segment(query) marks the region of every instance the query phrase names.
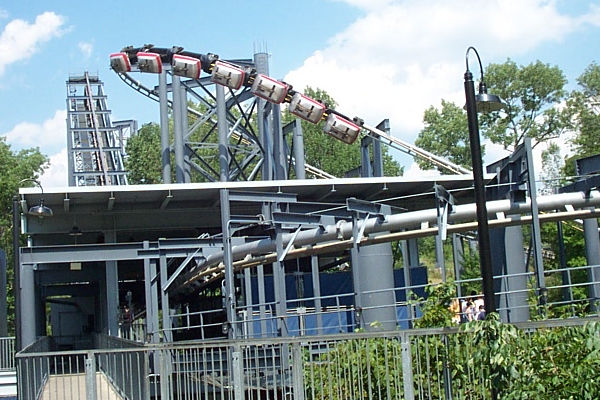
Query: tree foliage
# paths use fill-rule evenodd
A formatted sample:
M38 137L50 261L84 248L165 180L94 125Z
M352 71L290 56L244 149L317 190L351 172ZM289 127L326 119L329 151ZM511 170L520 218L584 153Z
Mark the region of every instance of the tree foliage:
M480 122L485 136L495 143L502 144L504 148L512 151L527 137L532 138L533 146L559 136L568 126L568 114L556 108L566 95L564 88L567 81L562 70L558 67L543 63L539 60L526 66L519 66L513 61L509 59L504 64L489 64L485 72L485 79L489 92L499 96L503 99L505 106L504 110L481 115Z
M423 119L424 124L424 128L416 139L415 144L437 155L451 160L456 164L469 168L471 164L471 155L469 145L469 140L466 113L462 108L451 102L442 99L442 106L440 111L432 105L425 111ZM430 169L436 166L430 162L425 160L417 159L418 165L424 169ZM482 146L482 153L485 152L484 146Z
M142 126L135 135L129 138L127 142L126 151L127 157L125 163L126 168L128 172L128 179L130 184L151 184L162 183L162 171L160 126L155 123L147 123Z
M12 199L18 192L18 187L28 186L32 186L33 182L20 182L25 179L37 179L43 171L48 165L48 161L47 157L40 153L39 148L29 148L14 152L6 142L6 138L0 138L0 166L2 173L0 176L0 206L3 211L0 215L0 246L7 254L8 320L9 331L14 333L14 290L13 286L14 272L13 267L12 216Z

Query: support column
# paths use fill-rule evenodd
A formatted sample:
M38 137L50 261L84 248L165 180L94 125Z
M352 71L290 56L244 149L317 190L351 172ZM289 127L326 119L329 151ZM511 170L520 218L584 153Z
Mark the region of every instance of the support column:
M20 300L20 309L15 311L20 315L20 339L21 349L26 347L35 342L37 333L36 318L36 298L35 293L36 289L34 277L34 265L30 264L23 264L20 269L20 288L19 292Z
M504 228L496 228L490 230L492 261L494 276L503 275L509 275L502 278L494 279L494 293L501 292L505 294L496 295L496 302L502 321L510 323L528 321L530 317L529 312L529 305L527 299L527 283L528 279L523 249L523 232L521 226L512 226Z
M322 329L323 325L322 318L322 306L321 301L320 280L320 276L318 256L313 254L311 257L311 270L313 286L313 297L315 298L314 302L316 317L316 322L317 334L321 334L323 333Z
M257 120L259 135L264 152L263 154L262 175L262 180L273 180L273 144L271 134L269 127L269 112L266 100L259 98L257 100ZM254 62L257 74L258 73L269 75L268 54L266 53L256 53L254 56Z
M119 324L119 299L118 276L118 267L116 261L105 261L105 268L106 294L107 317L106 334L114 336L118 336ZM106 243L116 243L116 235L114 231L105 231L104 235Z
M173 76L172 81L173 112L174 143L176 183L185 183L184 150L184 137L181 118L181 109L183 106L181 103L181 95L180 93L181 89L180 78L177 76Z
M170 313L170 309L168 293L160 288L161 298L162 322L162 326L164 338L164 342L172 342L173 338L172 327L173 329ZM161 255L159 260L160 270L160 278L161 286L165 284L168 280L167 260L165 255Z
M285 337L288 336L287 322L286 318L287 314L287 297L285 281L285 267L283 261L277 261L273 263L273 276L275 300L276 305L277 325L279 336ZM281 226L276 226L276 236L275 240L276 244L276 251L278 259L283 253L283 244L282 240L283 234L281 230Z
M588 292L592 310L597 312L600 308L600 241L598 227L598 222L596 218L588 218L583 221L585 244L585 250L587 262L590 267L588 271L588 279L590 284L588 287Z
M250 268L245 268L243 272L244 282L245 304L246 307L245 336L250 338L254 337L253 314L253 304L252 285L252 281L251 272Z
M154 279L157 273L156 263L156 259L144 259L144 272L145 292L146 314L146 335L150 337L150 343L159 343L159 325L157 285L157 280ZM144 241L143 244L144 249L149 249L149 241Z
M171 183L171 172L170 149L169 124L167 89L166 71L163 70L159 76L159 93L160 115L161 143L162 176L162 183L169 184Z
M187 148L186 143L188 139L189 133L188 131L189 127L188 121L187 90L185 86L181 85L180 96L181 94L181 105L180 112L182 137L183 155L183 161L184 183L191 183L191 169L189 161L189 151Z
M279 104L272 104L272 134L274 146L273 147L273 152L275 175L275 180L283 180L287 179L288 172L287 169L287 159L286 148L284 141L281 124L281 112Z
M402 241L403 269L404 274L405 294L405 298L407 302L411 299L412 292L411 285L412 287L411 269L420 266L418 243L418 239L415 238ZM416 317L412 306L407 306L409 323L409 327L412 327L412 323Z
M454 232L451 237L452 238L453 260L455 276L455 280L458 284L456 285L457 289L457 295L460 299L463 295L462 290L461 275L463 268L464 254L464 250L463 243L459 235Z
M359 286L362 290L362 318L365 330L373 330L369 325L375 322L380 323L381 328L374 329L392 330L396 329L397 323L395 301L392 248L390 243L382 243L380 244L365 246L361 247L358 254L361 281Z
M297 179L306 179L305 168L305 157L303 136L303 132L301 123L297 118L294 122L292 141L293 141L294 160L295 172Z

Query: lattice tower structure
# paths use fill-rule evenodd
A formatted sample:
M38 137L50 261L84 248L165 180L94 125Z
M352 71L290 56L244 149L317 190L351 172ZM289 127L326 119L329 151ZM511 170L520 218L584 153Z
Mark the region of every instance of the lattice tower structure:
M67 136L69 175L69 186L94 186L127 185L127 177L124 164L126 136L124 133L135 132L135 121L111 122L111 112L107 106L107 96L104 91L103 82L97 77L86 72L79 76L70 76L67 82Z

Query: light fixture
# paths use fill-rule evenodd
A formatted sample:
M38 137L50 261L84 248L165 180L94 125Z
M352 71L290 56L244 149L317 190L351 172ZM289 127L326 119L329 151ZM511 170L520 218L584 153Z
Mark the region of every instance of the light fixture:
M261 74L257 74L252 85L251 92L255 95L275 104L280 104L285 98L290 87L285 83L274 79L266 75Z
M120 52L118 53L114 53L110 55L110 64L111 68L117 72L121 73L130 72L131 70L131 66L129 58L127 54L128 53Z
M297 92L292 96L289 107L289 112L312 123L316 124L321 120L326 109L325 105L301 93Z
M480 265L486 315L497 311L496 306L493 282L493 273L491 257L491 250L486 201L485 185L483 177L483 170L478 119L477 113L478 109L483 112L496 111L502 108L503 106L498 96L488 94L483 77L483 70L478 52L474 47L469 47L466 52L466 71L464 75L464 85L466 100L465 108L467 113L468 125L472 163L476 210L478 225L478 233ZM473 76L469 69L468 55L471 50L476 54L479 63L481 78L479 88L479 95L475 95Z
M487 90L487 86L484 79L484 72L479 55L474 47L468 47L466 58L466 71L469 72L468 59L468 54L470 50L473 50L476 54L480 70L480 81L478 87L478 93L475 97L475 101L477 112L488 113L494 111L498 111L504 108L504 105L500 97L492 94L488 94ZM463 109L467 110L467 105L465 105Z
M181 76L193 79L197 79L200 77L201 69L201 61L196 58L182 55L178 54L172 55L172 73L175 75Z
M323 129L324 132L348 144L352 144L357 138L359 134L361 129L358 125L347 119L331 112L328 116Z
M147 52L137 52L137 63L138 67L141 72L154 73L158 74L162 72L162 62L159 54L155 53Z
M41 189L41 193L40 204L32 207L28 211L28 215L36 216L40 218L49 217L54 215L52 209L44 205L44 193L43 188L37 179L27 178L20 181L19 184L26 182L32 182Z
M215 83L226 86L234 90L239 89L242 85L244 81L245 76L245 72L243 69L228 63L218 60L217 60L214 65L212 70L211 79Z

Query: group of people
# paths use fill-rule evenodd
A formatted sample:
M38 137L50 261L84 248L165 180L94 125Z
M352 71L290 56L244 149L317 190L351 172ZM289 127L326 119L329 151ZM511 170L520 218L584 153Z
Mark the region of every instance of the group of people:
M453 313L453 322L458 323L463 323L478 320L485 320L486 315L483 297L474 292L472 292L470 296L462 299L455 298L451 304L450 309Z

